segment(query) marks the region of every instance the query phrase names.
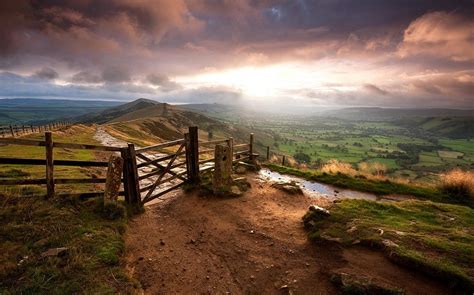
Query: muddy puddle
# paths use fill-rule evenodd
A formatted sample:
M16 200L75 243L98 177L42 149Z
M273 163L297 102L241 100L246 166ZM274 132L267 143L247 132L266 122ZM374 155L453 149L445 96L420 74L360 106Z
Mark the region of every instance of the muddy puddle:
M264 168L259 171L259 177L263 180L273 182L286 182L293 181L297 183L301 188L305 194L311 197L325 197L331 199L343 199L347 198L352 199L357 199L378 200L379 198L374 194L357 191L346 189L339 188L334 186L321 183L313 181L309 181L299 177L282 174Z

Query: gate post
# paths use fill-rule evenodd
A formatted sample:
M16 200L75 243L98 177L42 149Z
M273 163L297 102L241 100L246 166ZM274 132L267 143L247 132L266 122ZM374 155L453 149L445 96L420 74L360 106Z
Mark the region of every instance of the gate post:
M188 179L189 183L195 184L200 182L199 169L199 154L198 131L198 126L192 126L188 128L190 132L185 134L186 159L186 163Z
M124 160L123 169L124 186L125 196L126 201L130 204L139 204L141 201L139 185L138 173L136 160L136 156L134 144L129 143L127 148L124 148L121 153Z

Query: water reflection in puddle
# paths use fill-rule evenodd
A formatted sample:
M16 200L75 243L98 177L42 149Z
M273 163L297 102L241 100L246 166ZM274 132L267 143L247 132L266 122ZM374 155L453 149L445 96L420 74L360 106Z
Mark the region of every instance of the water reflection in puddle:
M280 182L294 181L300 186L304 193L311 197L324 197L332 199L342 199L346 198L353 199L360 199L377 200L377 196L373 194L351 190L338 188L334 186L312 181L309 181L298 177L280 174L265 168L260 170L259 174L261 179L267 181Z

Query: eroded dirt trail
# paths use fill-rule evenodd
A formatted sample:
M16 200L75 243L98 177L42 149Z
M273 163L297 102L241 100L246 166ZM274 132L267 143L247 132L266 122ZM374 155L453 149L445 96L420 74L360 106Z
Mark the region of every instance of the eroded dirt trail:
M343 250L339 246L317 245L309 242L301 220L309 205L316 202L302 195L289 195L257 181L251 180L252 189L242 197L229 199L207 198L176 191L176 197L166 202L148 207L145 213L131 221L126 237L127 259L127 266L132 276L140 282L146 294L248 294L334 294L338 292L329 280L331 271L341 269L347 272L359 273L361 267L369 270L376 280L378 269L392 273L383 282L394 286L397 280L410 280L399 284L409 289L408 294L442 294L445 290L422 277L418 278L416 274L408 273L389 262L381 255L364 250ZM358 257L359 253L364 254L367 259L361 261ZM253 179L256 175L250 174L247 179Z

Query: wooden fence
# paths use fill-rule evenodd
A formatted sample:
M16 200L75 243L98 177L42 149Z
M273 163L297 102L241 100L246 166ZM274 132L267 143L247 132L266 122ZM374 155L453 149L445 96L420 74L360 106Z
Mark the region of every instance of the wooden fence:
M200 160L200 155L213 153L214 149L208 147L225 143L232 149L232 159L234 164L239 161L252 160L258 155L253 152L253 134L250 135L249 143L234 145L232 138L212 141L198 141L198 127L189 127L189 132L185 134L184 138L151 146L135 149L134 143L125 147L104 146L84 144L54 142L51 131L45 132L45 141L13 138L0 138L0 144L6 144L24 146L36 146L45 147L45 159L32 159L0 157L0 164L29 165L40 165L45 166L46 175L45 179L0 179L0 185L46 185L47 198L63 194L55 194L55 184L88 183L92 184L105 183L107 178L54 178L54 166L97 167L108 167L108 161L85 161L53 159L53 148L60 148L90 150L120 153L124 161L123 168L123 189L120 193L125 196L125 200L129 203L143 204L161 196L179 187L185 183L199 183L201 173L214 169L215 165L215 158L211 156ZM178 146L177 151L152 159L149 154L153 151L174 147ZM103 191L97 192L69 193L65 195L75 195L86 198L104 195ZM151 165L155 171L139 176L139 169ZM180 183L167 187L162 191L157 192L158 187L175 180L181 180ZM140 181L154 177L151 185L140 187ZM141 193L145 193L143 199ZM206 148L200 150L201 146ZM171 175L165 178L167 174Z
M71 122L67 121L60 121L56 122L51 122L47 124L41 125L14 125L0 126L0 135L2 138L9 137L18 137L24 135L43 132L47 131L51 131L59 128L71 125Z

